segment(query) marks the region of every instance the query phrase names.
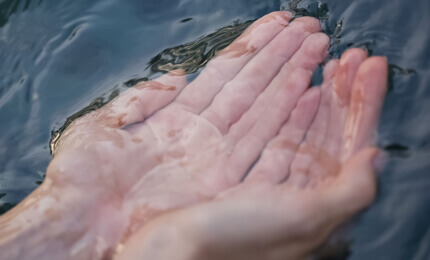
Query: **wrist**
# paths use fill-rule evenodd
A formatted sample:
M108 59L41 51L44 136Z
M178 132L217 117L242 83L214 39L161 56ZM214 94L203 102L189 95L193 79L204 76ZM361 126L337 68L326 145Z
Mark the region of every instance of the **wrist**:
M68 247L73 245L80 238L80 234L83 234L88 223L84 216L86 215L83 208L76 206L75 199L62 194L70 194L71 191L64 189L61 194L53 189L45 182L35 191L22 202L0 218L0 248L2 259L36 259L49 258L64 259L68 256L63 252L69 252Z
M162 216L150 222L131 237L127 241L121 248L123 248L115 258L115 260L136 259L167 260L171 259L182 260L198 260L201 250L201 246L196 236L196 233L192 226L190 226L186 220L181 218L180 214L175 213L171 213Z
M118 243L119 235L108 233L111 227L115 226L116 230L120 230L119 223L124 221L118 221L119 216L108 203L104 203L107 199L100 195L100 191L95 191L89 186L85 187L79 183L69 182L74 171L79 171L80 167L64 167L64 164L59 164L54 160L48 168L47 176L42 185L17 206L0 218L0 259L89 259L91 255L102 254Z

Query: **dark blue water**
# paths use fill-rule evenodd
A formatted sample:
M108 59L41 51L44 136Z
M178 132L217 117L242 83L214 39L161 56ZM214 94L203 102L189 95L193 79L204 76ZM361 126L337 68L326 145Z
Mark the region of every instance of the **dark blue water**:
M390 165L380 177L380 194L376 202L353 226L350 259L430 260L430 118L430 29L430 0L301 0L290 1L260 0L27 0L0 0L0 215L25 197L43 181L45 170L50 160L50 144L64 125L78 115L101 105L121 90L139 80L156 77L162 72L179 66L186 68L192 78L214 53L228 44L252 21L269 12L282 9L295 10L298 15L317 16L332 39L330 54L337 58L347 47L356 46L366 48L374 55L389 56L391 82L380 125L379 145L391 154Z

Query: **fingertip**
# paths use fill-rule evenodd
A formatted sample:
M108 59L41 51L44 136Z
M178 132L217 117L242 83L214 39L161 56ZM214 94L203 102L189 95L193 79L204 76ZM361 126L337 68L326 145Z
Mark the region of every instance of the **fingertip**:
M361 64L354 82L354 91L363 91L362 95L364 95L367 99L372 100L378 101L383 98L387 89L388 77L388 63L386 57L375 57L377 56L368 58Z
M366 60L367 54L364 50L356 48L348 50L344 52L340 60L338 69L335 76L335 84L333 84L333 88L339 99L343 105L348 105L350 102L351 91L354 79L356 75L361 63Z
M288 79L289 80L292 82L301 82L305 83L303 85L309 86L311 79L313 73L310 71L306 69L302 68L299 67L299 68L294 69L291 75ZM288 85L287 83L286 85Z
M318 102L321 96L321 89L318 87L313 87L309 89L308 89L302 97L300 101L299 100L299 104L302 104L306 106L314 104Z
M295 14L290 11L276 11L271 13L268 15L272 15L276 17L280 17L287 21L289 21L293 18L294 18Z
M376 56L368 58L361 64L361 65L359 70L360 74L365 74L369 76L382 74L387 75L388 75L388 61L386 57Z
M320 32L321 30L321 25L318 19L317 19L313 17L299 17L294 20L293 23L301 25L307 31L313 33Z
M184 88L188 83L188 81L186 75L186 71L183 69L178 69L170 71L168 73L152 81L168 86L171 86L175 88L175 90Z
M312 39L320 46L324 46L326 48L328 47L330 40L330 39L327 34L320 32L318 32L313 34L309 37Z
M377 60L377 61L382 63L384 65L388 66L388 58L385 56L372 56L374 57L369 57L373 60Z
M322 94L321 92L321 88L317 87L313 87L309 89L308 89L299 101L297 106L299 110L308 111L307 115L308 114L313 116L311 116L312 119L314 118L318 108L321 98ZM313 121L311 120L310 122L309 120L309 124Z
M284 14L287 18L288 20L292 20L290 19L294 18L295 14L289 11L281 11L285 13Z
M339 65L339 61L338 59L334 59L332 60L331 60L325 65L323 75L325 81L332 79L335 75L338 67Z
M352 62L356 64L358 63L359 64L365 60L367 58L368 54L365 50L358 48L351 48L353 49L349 49L343 53L341 59L340 64L342 65L348 62Z
M300 48L292 58L289 63L296 67L301 67L308 70L314 70L317 66L323 62L328 53L329 41L329 37L324 33L313 33L306 37Z
M364 50L356 48L348 50L344 52L339 62L339 72L336 76L341 83L349 85L352 84L354 77L361 66L368 59L367 54Z
M185 70L183 69L176 69L168 72L169 76L173 76L171 77L178 76L185 76L187 74Z
M291 12L287 11L276 11L268 14L267 14L259 19L255 24L256 25L258 25L262 23L265 23L273 21L280 23L285 26L289 23L289 22L294 16L295 15Z
M307 37L303 44L303 45L306 50L306 52L310 57L307 58L310 58L318 57L318 60L323 61L327 54L328 49L330 40L328 36L324 33L318 32L319 33L314 33Z

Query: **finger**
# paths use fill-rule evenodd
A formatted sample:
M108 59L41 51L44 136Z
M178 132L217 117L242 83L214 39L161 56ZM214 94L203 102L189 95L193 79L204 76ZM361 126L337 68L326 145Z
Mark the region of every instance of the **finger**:
M300 68L293 71L291 75L284 75L281 73L277 77L282 77L285 85L281 87L275 95L271 105L267 107L249 133L241 139L239 141L235 147L229 162L233 165L229 168L234 171L229 175L234 180L238 181L258 157L268 141L274 137L279 131L284 122L285 122L296 105L297 101L303 94L309 85L312 74L308 71Z
M289 12L280 11L271 13L267 15L255 22L237 39L228 47L209 62L205 68L200 74L178 97L175 101L175 105L179 105L184 107L189 111L196 114L200 114L211 102L213 98L226 83L235 77L240 70L258 53L282 31L288 24L293 15Z
M302 48L293 56L290 62L294 67L299 67L313 72L318 65L323 62L326 57L330 39L325 33L315 33L306 38L303 44Z
M345 156L351 156L356 152L366 147L373 146L376 141L376 133L381 109L387 89L388 69L387 59L384 57L371 57L361 64L353 83L352 91L351 102L346 121L344 140L345 144L344 151Z
M360 65L367 57L367 53L361 49L350 49L343 54L340 61L339 66L334 79L334 83L330 89L330 115L327 134L323 147L327 148L327 153L333 156L339 156L343 147L343 135L346 117L349 105L353 81Z
M301 97L296 107L291 114L291 116L288 120L282 127L279 134L268 143L256 165L253 168L245 180L246 181L266 181L272 183L278 183L287 178L289 171L289 167L300 144L317 111L321 95L320 88L311 88Z
M171 103L187 84L187 80L185 75L185 71L181 70L176 70L168 73L155 80L140 83L122 93L116 98L106 105L83 118L84 121L94 121L102 124L108 127L116 128L142 121L151 115L156 111Z
M375 199L377 187L376 183L375 168L377 158L380 153L377 148L367 148L359 152L346 162L342 167L341 173L337 179L331 183L329 187L323 187L325 186L322 182L321 184L323 191L321 195L322 200L320 206L326 208L330 214L326 217L329 219L337 219L341 222L346 220L366 207Z
M318 32L307 37L302 46L297 53L295 53L291 60L283 66L282 70L286 70L285 74L290 74L290 72L296 68L302 68L313 72L319 63L320 64L324 59L327 53L327 49L329 42L329 38L324 34ZM232 125L229 134L236 139L239 139L245 135L252 127L266 107L271 103L274 93L285 83L272 82L260 95L248 111L245 112L238 122Z
M321 87L321 99L316 117L315 118L306 134L304 142L300 146L293 160L291 167L291 173L290 180L295 181L302 182L302 179L306 180L310 168L313 162L319 157L326 134L330 109L329 105L330 103L329 87L333 83L333 79L337 70L339 61L337 60L331 60L326 66L324 70L324 81Z
M217 127L221 133L226 134L230 126L240 118L251 106L259 95L270 83L287 61L298 51L306 37L312 33L320 30L319 21L314 18L306 17L302 17L294 21L272 41L244 67L234 79L226 84L207 109L201 115ZM317 42L313 47L318 47L317 51L321 51L325 53L328 42L328 38L323 35L323 39ZM316 57L310 60L313 61L322 57L320 52ZM308 41L307 47L310 45Z
M330 96L328 126L327 133L321 146L321 150L317 158L325 158L314 161L309 170L309 174L316 174L319 176L325 176L332 173L337 168L342 161L340 156L343 146L343 136L347 111L349 106L353 80L360 65L366 58L367 54L364 50L358 49L350 49L343 54L334 78L333 84L329 85L328 91ZM327 164L328 160L332 163Z
M345 163L339 177L316 183L311 190L302 193L300 199L301 204L296 204L298 207L293 210L303 215L299 218L309 225L305 226L308 233L312 232L317 235L324 234L326 236L342 223L369 205L374 199L376 195L375 159L378 154L378 149L370 148L360 152ZM285 186L285 195L291 198L291 191L295 184L288 182L289 187Z

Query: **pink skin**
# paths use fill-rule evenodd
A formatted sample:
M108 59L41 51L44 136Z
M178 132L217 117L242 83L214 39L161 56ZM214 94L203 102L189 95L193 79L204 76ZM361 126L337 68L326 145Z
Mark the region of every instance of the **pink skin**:
M220 214L228 227L231 221L220 212L243 213L233 210L236 206L260 198L261 203L273 201L267 211L279 216L287 216L290 208L297 212L314 210L318 198L327 202L317 206L318 211L332 206L332 201L347 203L343 198L355 201L348 213L338 210L343 217L332 215L326 234L346 217L370 203L374 195L374 181L370 172L360 177L343 172L350 168L349 164L368 165L377 152L373 150L366 151L361 160L352 157L357 151L373 145L372 134L375 130L386 86L386 61L381 58L370 58L359 65L365 58L360 50L351 50L342 57L340 69L334 62L327 66L322 91L318 88L308 88L313 70L324 60L328 46L328 37L320 32L319 21L308 17L299 18L290 23L291 13L275 12L264 17L253 24L234 42L209 63L196 80L188 85L182 71L174 71L154 81L141 84L125 92L106 106L75 121L62 136L55 150L55 156L48 169L45 182L21 204L0 218L0 251L3 259L103 259L124 248L123 259L139 258L144 252L136 251L136 241L146 238L148 223L162 223L160 215L185 207L201 204L195 208L172 214L181 220L200 216L202 211ZM350 181L357 177L362 188L367 188L370 192L355 197L341 187L355 187ZM333 163L328 164L321 160L321 152L335 158ZM246 216L262 210L258 207L251 207L243 212ZM289 221L282 221L276 224L287 233ZM335 135L332 139L321 130L330 128ZM207 239L207 243L218 243L216 231L213 238ZM339 103L336 94L350 103ZM315 219L319 223L326 223L330 218ZM243 183L241 179L256 162ZM340 152L349 155L338 161ZM330 114L337 115L328 125ZM198 224L196 232L207 227ZM316 148L316 152L309 152L309 147ZM349 88L351 98L344 92ZM314 243L321 243L325 236ZM261 231L256 227L254 235Z
M387 85L387 62L385 58L375 57L366 59L362 50L354 49L346 52L339 61L333 61L326 68L322 91L328 93L326 102L322 101L318 102L321 97L319 88L311 88L302 96L289 118L283 125L277 135L268 142L259 160L242 183L220 194L213 200L196 206L166 214L140 229L121 248L121 252L115 259L218 259L246 260L259 259L307 259L318 246L322 244L336 227L372 202L376 194L375 161L379 153L378 149L372 148L379 115ZM319 173L296 171L293 165L303 163L301 151L308 142L318 143L327 147L314 146L316 151L307 155L314 169L319 169ZM322 129L330 129L340 134L336 136L310 131L317 128ZM336 156L333 162L322 161L320 153L325 153L325 157ZM330 118L337 117L331 120L317 120L322 116ZM339 103L340 95L345 98L343 103ZM258 145L258 141L245 148L250 149L252 145ZM354 68L342 71L346 67Z

